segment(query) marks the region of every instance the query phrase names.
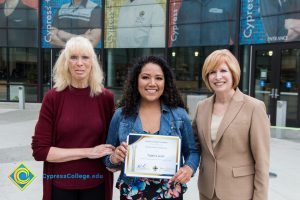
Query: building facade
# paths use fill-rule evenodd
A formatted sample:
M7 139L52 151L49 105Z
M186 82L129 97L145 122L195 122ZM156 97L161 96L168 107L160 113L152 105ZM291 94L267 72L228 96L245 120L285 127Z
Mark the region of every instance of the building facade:
M111 0L0 0L0 101L18 101L18 87L24 88L26 102L41 102L44 94L52 87L53 67L61 49L69 38L75 35L84 35L92 41L106 75L105 80L106 87L113 91L118 99L127 73L136 58L145 55L157 55L166 57L174 72L177 84L186 99L192 95L210 95L201 78L202 65L207 55L217 49L225 48L231 50L238 59L241 65L242 75L239 87L242 91L265 102L272 124L293 127L300 127L300 86L300 0L280 0L276 1L258 0Z

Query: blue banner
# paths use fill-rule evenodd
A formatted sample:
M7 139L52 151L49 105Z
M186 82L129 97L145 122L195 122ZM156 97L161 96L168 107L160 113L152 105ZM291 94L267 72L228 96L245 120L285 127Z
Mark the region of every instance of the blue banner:
M240 30L240 44L255 44L270 43L283 42L300 41L300 0L280 0L276 1L266 0L242 0L241 5Z
M63 48L67 40L74 36L78 35L82 35L88 38L92 43L95 48L101 48L102 26L102 7L101 0L83 0L78 4L72 3L72 0L45 0L41 2L42 26L42 31L41 29L42 39L41 37L42 48Z

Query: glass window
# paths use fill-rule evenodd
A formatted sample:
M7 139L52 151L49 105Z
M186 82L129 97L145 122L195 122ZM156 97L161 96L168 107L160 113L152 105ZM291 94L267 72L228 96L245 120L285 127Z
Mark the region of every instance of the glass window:
M10 85L9 90L10 96L9 100L18 100L18 86L25 86L25 101L37 101L37 84L38 80L37 71L37 48L8 48L9 62L8 61L9 68L9 83Z
M41 39L43 48L50 48L52 47L59 48L63 47L68 40L75 35L82 35L89 39L92 43L94 47L100 48L102 46L101 41L102 17L102 0L92 0L80 1L80 3L75 3L79 1L63 0L51 1L41 1L41 5L42 9L41 12L42 18Z
M202 92L206 93L209 92L205 84L202 80L202 66L206 57L213 51L223 47L178 47L174 48L170 48L168 57L173 70L175 75L177 87L181 90L185 91L196 92Z
M241 49L241 54L240 58L241 58L240 64L241 70L241 77L239 87L241 90L242 91L247 94L251 91L249 91L249 86L250 64L250 46L243 46Z
M283 42L300 41L300 29L299 25L300 21L300 0L286 1L282 1L262 0L256 1L242 0L241 3L240 31L240 44L253 44L270 43Z
M7 57L6 48L0 48L0 100L6 100L7 98L7 85L8 72L7 67L8 69L7 61Z
M0 5L0 46L19 47L38 47L37 36L38 32L37 29L38 15L37 17L38 9L37 11L38 5L38 0L34 0L30 1L26 4L21 1L7 1ZM26 37L26 39L23 38Z
M6 101L7 99L7 85L5 84L0 83L0 100L2 101Z
M7 59L6 48L0 48L0 79L1 83L6 83L7 81Z
M143 56L152 55L163 56L164 54L164 49L107 49L106 54L106 59L105 59L107 63L103 65L108 67L105 69L106 73L107 86L110 87L115 87L119 88L123 87L128 71L132 66L133 62L139 57ZM118 98L119 95L117 93L115 99L119 99Z
M202 49L200 48L174 48L170 49L169 54L170 66L171 66L175 76L176 82L177 87L182 90L196 90L200 87L201 89L201 86L199 86L199 80L201 80L201 73L199 74L201 67L201 63L203 63L204 59L204 54Z
M232 45L235 37L236 10L237 0L226 0L228 1L221 0L207 1L185 0L181 1L177 0L171 0L169 10L169 39L168 46L171 47L198 46L225 45Z
M37 84L37 49L33 48L9 48L9 77L10 83L14 82L16 83L33 84Z
M286 101L287 103L287 120L293 121L297 121L298 116L299 102L298 98L299 94L300 72L300 49L285 49L281 51L281 58L280 89L279 87L280 93L280 100Z
M42 61L41 67L42 67L42 76L43 93L47 92L52 86L52 79L51 81L52 75L52 62L51 58L53 57L52 54L52 50L50 49L42 49L42 57L41 61Z
M166 0L154 0L140 1L106 0L105 5L106 5L105 12L105 48L158 48L165 47L165 34L166 4Z

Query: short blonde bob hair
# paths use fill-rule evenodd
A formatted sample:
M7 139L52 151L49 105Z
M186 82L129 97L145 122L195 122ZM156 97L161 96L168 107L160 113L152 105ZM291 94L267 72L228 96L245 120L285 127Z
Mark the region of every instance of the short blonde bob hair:
M216 50L209 55L205 60L202 70L202 78L205 83L207 87L210 91L213 91L209 83L208 77L210 72L216 69L216 67L223 63L227 64L228 67L232 75L233 81L232 89L236 89L239 83L240 79L240 66L236 58L235 57L229 50L225 49L219 49L221 50Z
M71 78L72 80L71 74L69 70L70 57L74 54L83 53L88 55L92 58L92 63L91 70L89 75L88 84L90 88L90 96L92 97L101 93L104 86L103 84L104 78L103 72L98 61L93 47L91 43L87 38L80 36L76 36L68 40L64 48L61 52L54 66L54 79L53 77L55 83L54 87L58 92L63 91L66 87L71 86Z

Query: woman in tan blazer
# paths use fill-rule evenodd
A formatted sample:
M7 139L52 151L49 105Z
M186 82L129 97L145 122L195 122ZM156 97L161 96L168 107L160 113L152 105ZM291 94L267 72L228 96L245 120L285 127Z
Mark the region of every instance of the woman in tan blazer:
M198 103L196 114L193 122L193 126L201 156L198 184L201 200L268 200L268 178L270 147L270 124L266 112L265 106L263 102L244 94L237 88L240 78L240 67L238 61L227 49L215 51L206 58L202 72L202 77L207 87L215 94L204 101Z

